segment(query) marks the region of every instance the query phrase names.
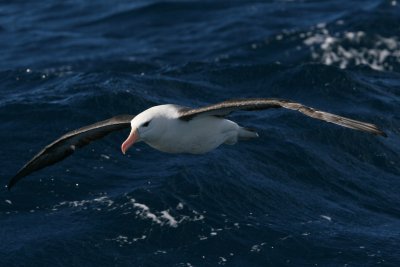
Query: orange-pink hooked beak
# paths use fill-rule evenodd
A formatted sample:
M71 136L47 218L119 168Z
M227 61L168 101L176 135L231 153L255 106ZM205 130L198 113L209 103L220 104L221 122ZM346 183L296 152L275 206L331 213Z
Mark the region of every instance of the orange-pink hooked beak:
M136 142L139 137L139 135L136 129L132 129L131 132L126 140L122 143L121 148L122 153L125 154L128 149Z

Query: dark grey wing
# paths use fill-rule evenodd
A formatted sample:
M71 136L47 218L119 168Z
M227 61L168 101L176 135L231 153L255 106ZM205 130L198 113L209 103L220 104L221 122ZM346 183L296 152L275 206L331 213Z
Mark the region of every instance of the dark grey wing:
M261 110L273 108L284 108L298 111L307 116L339 125L345 127L387 137L384 132L379 129L376 125L355 120L322 111L294 102L287 100L263 98L258 98L254 99L242 99L230 100L215 104L199 108L191 109L181 109L179 118L187 121L192 119L197 116L226 116L236 110Z
M58 162L71 155L78 148L84 147L91 142L107 135L112 132L127 128L130 128L130 121L136 116L132 115L119 115L109 119L92 124L67 133L48 145L38 153L27 163L21 168L15 176L10 179L7 187L10 189L22 178L34 172Z

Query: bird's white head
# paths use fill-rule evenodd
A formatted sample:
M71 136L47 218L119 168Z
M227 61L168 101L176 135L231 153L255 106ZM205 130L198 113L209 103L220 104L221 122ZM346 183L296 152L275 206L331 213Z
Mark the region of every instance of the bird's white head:
M124 155L126 152L134 143L142 141L149 143L155 142L163 134L164 130L168 125L168 120L175 119L177 115L177 111L174 105L161 105L159 106L155 106L144 111L137 115L131 122L131 131L128 137L121 146L121 150Z

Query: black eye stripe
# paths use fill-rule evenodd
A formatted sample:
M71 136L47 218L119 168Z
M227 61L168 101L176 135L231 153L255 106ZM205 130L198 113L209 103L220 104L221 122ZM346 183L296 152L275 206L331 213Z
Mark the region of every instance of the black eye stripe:
M143 124L142 125L143 127L147 127L150 123L150 121L148 121Z

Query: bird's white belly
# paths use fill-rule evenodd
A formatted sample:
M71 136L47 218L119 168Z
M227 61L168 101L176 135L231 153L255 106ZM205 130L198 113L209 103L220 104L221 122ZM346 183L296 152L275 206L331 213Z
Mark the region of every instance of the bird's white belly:
M213 117L201 117L188 121L190 122L182 121L178 121L170 127L155 141L147 142L147 144L154 148L167 153L182 153L201 154L206 153L216 148L229 139L237 137L239 126L235 123L229 120Z

